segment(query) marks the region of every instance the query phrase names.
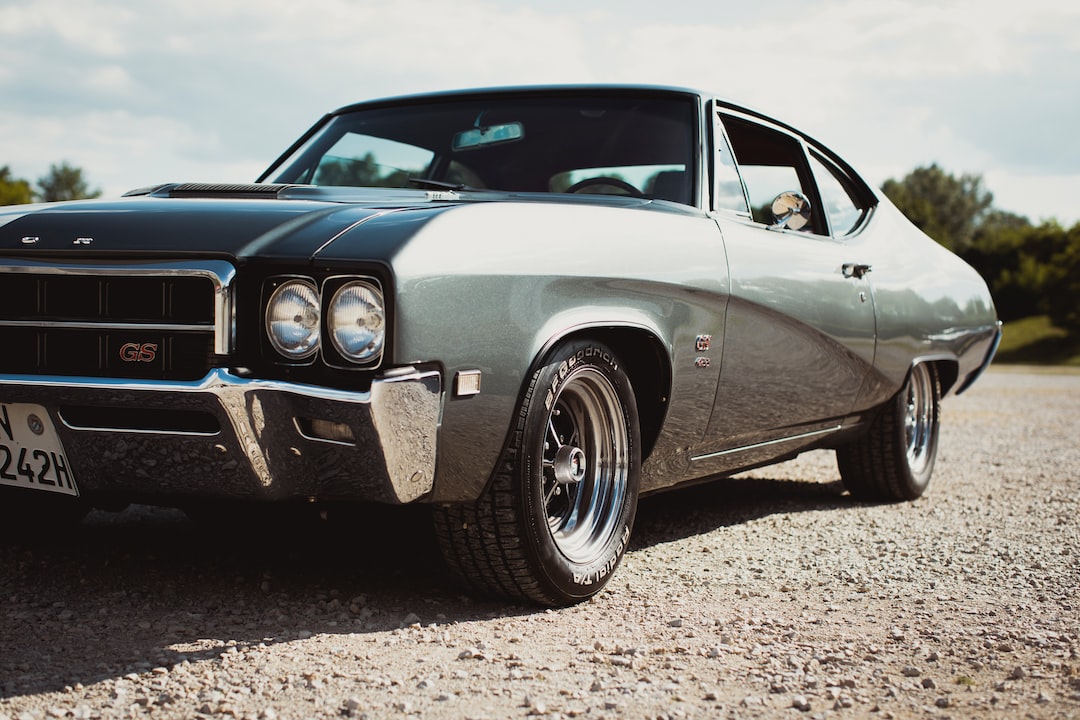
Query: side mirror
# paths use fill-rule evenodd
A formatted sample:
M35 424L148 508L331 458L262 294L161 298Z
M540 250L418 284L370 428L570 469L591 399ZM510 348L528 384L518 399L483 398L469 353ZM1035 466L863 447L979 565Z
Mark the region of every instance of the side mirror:
M785 229L800 230L808 224L811 216L811 208L809 200L799 192L793 191L787 191L780 194L772 201L770 209L774 219L774 224L769 226L769 230L780 230Z

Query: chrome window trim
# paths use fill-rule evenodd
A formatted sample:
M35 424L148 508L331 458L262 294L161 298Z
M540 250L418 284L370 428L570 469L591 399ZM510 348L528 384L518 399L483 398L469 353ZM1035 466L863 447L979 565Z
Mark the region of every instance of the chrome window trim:
M235 344L235 307L233 295L233 284L236 274L236 268L227 261L209 260L182 262L152 263L136 265L46 263L15 259L6 259L0 269L0 274L64 275L106 277L128 276L163 277L202 277L210 280L214 287L214 353L227 356ZM185 325L125 323L79 323L20 321L2 321L1 326L17 326L62 327L92 329L107 329L136 328L153 330L206 331L210 326L200 325Z

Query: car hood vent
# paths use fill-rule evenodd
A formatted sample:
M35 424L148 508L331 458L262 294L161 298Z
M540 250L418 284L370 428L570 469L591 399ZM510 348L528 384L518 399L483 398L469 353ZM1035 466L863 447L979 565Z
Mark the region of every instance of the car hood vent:
M252 199L261 198L276 199L281 191L292 186L285 184L218 184L184 183L161 188L153 194L161 193L173 198L190 197L215 197Z

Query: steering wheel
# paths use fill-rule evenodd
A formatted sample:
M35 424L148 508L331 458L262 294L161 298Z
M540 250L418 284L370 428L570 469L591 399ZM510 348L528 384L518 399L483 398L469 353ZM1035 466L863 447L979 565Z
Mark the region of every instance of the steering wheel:
M585 179L573 184L564 191L567 193L577 193L590 187L599 186L607 186L617 188L624 191L626 195L637 197L644 197L643 193L629 183L621 179L607 176L599 176Z

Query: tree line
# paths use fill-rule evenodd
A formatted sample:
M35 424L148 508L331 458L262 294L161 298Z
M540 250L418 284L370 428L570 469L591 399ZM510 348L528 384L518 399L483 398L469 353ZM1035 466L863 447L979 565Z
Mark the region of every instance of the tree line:
M101 189L91 189L84 178L82 169L71 165L65 161L58 164L52 164L47 174L38 179L33 187L26 179L14 178L8 165L0 167L0 205L10 205L37 202L49 202L95 198L101 195Z
M966 174L956 177L935 164L917 168L901 179L888 179L881 190L915 225L973 266L989 284L1000 317L1006 322L1036 315L1047 315L1055 326L1080 337L1080 222L1067 229L1054 220L1033 224L1028 218L994 208L992 194L984 188L981 175ZM100 189L90 189L81 169L64 162L51 165L49 172L33 184L13 176L8 166L0 167L0 205L94 198L101 194Z
M967 174L956 177L934 164L916 169L900 180L889 179L883 184L882 191L915 225L973 266L988 283L1000 318L1006 322L1038 315L1047 315L1055 326L1075 337L1080 335L1080 222L1067 229L1054 220L1033 224L1028 218L993 208L993 195L983 187L982 176Z

